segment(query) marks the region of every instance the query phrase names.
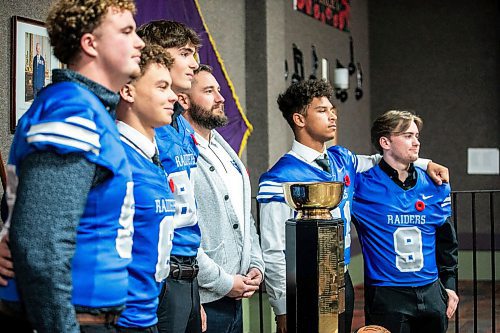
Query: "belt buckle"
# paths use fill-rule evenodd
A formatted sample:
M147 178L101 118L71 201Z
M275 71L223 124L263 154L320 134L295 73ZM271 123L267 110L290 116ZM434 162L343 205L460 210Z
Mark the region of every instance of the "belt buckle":
M169 275L174 279L180 279L180 277L182 270L181 265L177 263L171 262L170 265L170 273Z

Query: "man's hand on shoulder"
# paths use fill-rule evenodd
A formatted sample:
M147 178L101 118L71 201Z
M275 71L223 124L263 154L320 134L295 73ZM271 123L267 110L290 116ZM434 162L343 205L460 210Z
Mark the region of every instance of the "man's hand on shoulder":
M449 171L446 167L431 161L428 165L427 169L427 173L432 180L438 185L441 185L443 182L448 183L449 181Z
M8 278L13 278L14 276L13 265L12 261L11 254L8 244L8 233L5 237L0 240L0 286L7 286L8 282Z

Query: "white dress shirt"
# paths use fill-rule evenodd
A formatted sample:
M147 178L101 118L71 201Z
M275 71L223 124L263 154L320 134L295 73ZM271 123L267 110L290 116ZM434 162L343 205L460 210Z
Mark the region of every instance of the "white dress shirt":
M149 160L152 161L152 157L153 157L157 150L156 142L153 137L153 142L143 134L136 130L136 129L121 121L117 120L116 124L119 132L121 140L134 149L141 154L140 155Z

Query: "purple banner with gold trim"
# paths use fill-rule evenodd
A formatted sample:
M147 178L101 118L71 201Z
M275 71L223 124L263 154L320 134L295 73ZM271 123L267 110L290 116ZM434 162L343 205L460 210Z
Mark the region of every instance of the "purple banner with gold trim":
M178 21L183 23L194 29L201 37L203 45L199 51L200 62L212 66L214 75L220 84L221 92L225 99L225 110L229 120L228 126L217 130L238 154L241 154L246 144L248 138L253 128L244 113L222 60L216 48L215 42L211 36L205 23L197 0L136 0L137 11L136 20L138 26L153 20L165 19Z

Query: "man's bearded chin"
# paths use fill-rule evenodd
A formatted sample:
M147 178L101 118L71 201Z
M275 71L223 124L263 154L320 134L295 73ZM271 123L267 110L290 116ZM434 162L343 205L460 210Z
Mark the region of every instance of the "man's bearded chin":
M211 109L207 109L201 106L191 102L189 113L191 119L199 125L210 130L225 126L228 122L228 118L224 113L220 114L214 115L213 110L220 108L224 109L224 106L218 106L214 105Z

